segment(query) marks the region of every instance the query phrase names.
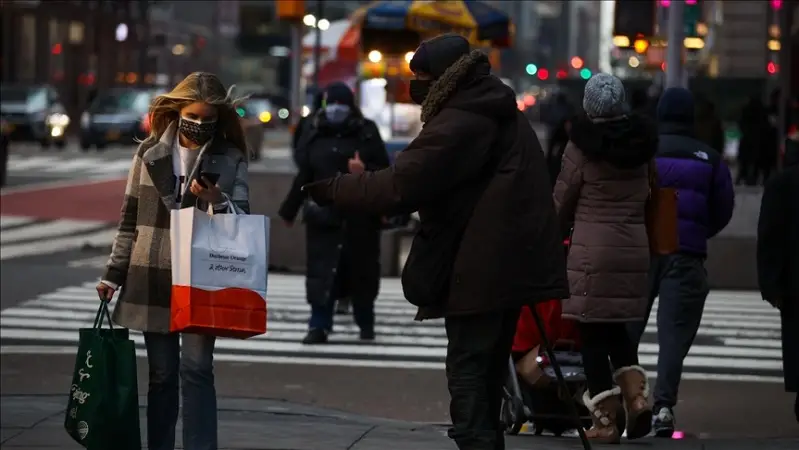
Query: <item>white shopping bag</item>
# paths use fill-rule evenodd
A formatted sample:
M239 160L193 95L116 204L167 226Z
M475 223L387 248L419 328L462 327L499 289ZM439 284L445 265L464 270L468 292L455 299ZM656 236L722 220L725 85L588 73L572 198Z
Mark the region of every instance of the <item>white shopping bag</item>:
M217 214L207 213L191 207L171 211L172 296L171 307L171 331L191 332L243 338L266 332L266 300L270 222L268 217L259 215Z

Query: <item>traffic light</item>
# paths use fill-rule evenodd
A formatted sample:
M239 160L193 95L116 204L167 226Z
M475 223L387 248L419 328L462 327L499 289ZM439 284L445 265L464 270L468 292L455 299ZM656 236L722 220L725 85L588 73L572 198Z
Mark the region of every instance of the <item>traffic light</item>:
M584 62L581 57L575 56L573 58L572 56L570 63L571 63L571 67L575 69L580 69L584 66Z
M567 71L562 69L561 69L556 72L556 78L559 79L565 79L568 75Z
M580 72L580 77L585 80L587 80L591 78L592 74L591 70L587 68L583 68Z
M767 72L771 75L773 75L777 73L779 69L778 65L773 62L769 62L767 65Z
M638 39L634 42L633 46L636 53L641 54L645 54L649 46L649 42L647 40L643 39Z
M527 64L526 69L527 74L533 76L531 75L535 75L538 71L538 69L536 65L531 63L532 64Z
M539 69L537 73L539 79L543 81L547 80L549 77L549 72L547 69L543 68L541 69Z

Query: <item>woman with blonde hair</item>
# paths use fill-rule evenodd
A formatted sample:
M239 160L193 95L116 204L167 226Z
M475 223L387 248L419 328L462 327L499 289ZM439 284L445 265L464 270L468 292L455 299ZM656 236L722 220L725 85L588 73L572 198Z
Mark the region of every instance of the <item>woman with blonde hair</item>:
M155 98L150 109L151 133L139 146L129 172L119 225L105 273L97 288L101 301L111 301L115 291L121 289L112 319L119 325L143 332L149 368L149 382L147 412L148 448L152 450L174 450L179 404L179 386L182 385L183 415L183 447L187 450L217 450L216 396L212 363L215 338L207 335L182 334L170 333L171 272L170 210L187 207L212 208L216 213L235 212L241 214L249 214L248 161L244 135L235 110L235 102L216 75L198 71L189 75L170 92Z

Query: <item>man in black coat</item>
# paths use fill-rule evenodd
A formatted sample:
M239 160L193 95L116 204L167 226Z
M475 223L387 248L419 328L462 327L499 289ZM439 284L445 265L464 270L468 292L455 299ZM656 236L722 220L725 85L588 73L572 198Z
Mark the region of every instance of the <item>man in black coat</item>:
M786 392L799 393L799 137L796 133L787 141L784 159L784 170L768 181L764 190L758 226L757 261L759 285L763 298L780 311L782 327L783 365ZM794 411L799 423L799 394L797 395Z

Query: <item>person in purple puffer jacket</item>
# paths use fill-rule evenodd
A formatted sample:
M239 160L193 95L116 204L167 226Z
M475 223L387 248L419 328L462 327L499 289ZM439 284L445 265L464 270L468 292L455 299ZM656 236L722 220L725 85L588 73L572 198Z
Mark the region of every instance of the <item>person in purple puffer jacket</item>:
M677 402L678 390L683 368L683 361L690 349L698 330L709 289L704 263L707 252L707 240L718 234L730 221L734 206L734 192L731 174L718 151L700 141L695 135L694 96L685 88L669 88L662 94L657 107L659 142L655 156L659 186L678 189L678 216L679 250L671 255L652 255L650 266L650 287L648 317L655 299L659 297L657 323L659 348L656 385L654 390L653 429L658 437L671 437L675 426L673 409ZM628 325L635 342L639 342L646 325L646 321Z

